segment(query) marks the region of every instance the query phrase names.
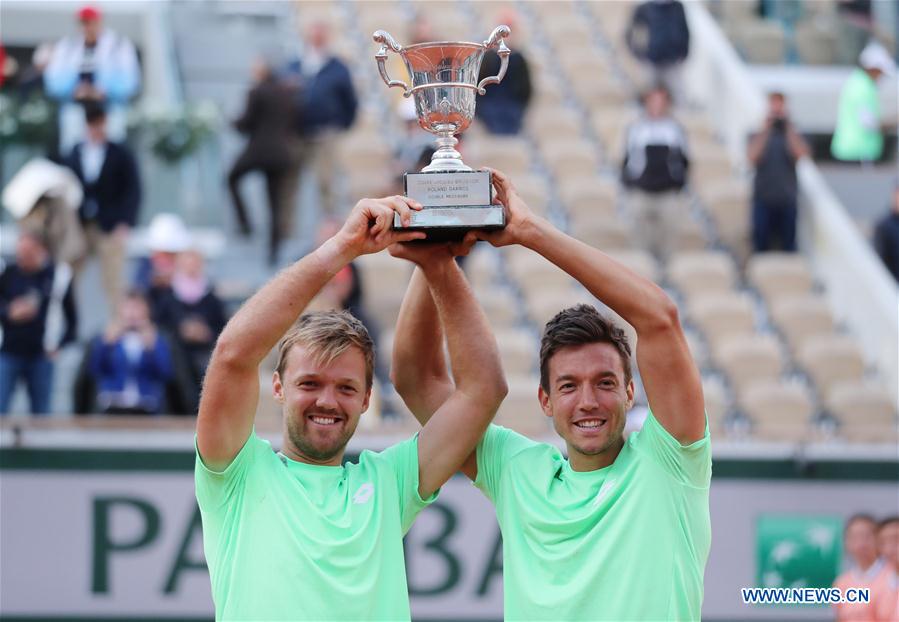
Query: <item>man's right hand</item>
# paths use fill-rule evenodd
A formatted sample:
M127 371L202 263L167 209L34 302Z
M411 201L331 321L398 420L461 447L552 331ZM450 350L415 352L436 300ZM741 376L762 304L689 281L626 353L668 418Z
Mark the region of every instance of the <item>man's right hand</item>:
M478 241L477 232L473 230L467 233L462 241L425 244L414 244L402 243L392 244L388 250L392 256L410 261L423 268L429 265L433 262L450 261L457 257L468 255L474 244Z
M408 224L411 219L411 211L423 209L420 204L404 196L393 196L380 199L362 199L356 204L345 223L335 237L356 256L378 252L395 243L423 239L427 236L424 232L396 230L392 227L395 213L399 214L403 223Z

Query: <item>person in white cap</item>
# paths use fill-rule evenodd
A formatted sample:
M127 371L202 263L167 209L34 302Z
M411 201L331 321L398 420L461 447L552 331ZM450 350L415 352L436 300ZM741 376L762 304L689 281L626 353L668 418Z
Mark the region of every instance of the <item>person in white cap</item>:
M896 71L896 66L888 51L879 43L872 41L862 51L859 58L859 67L854 70L843 87L841 92L836 126L831 144L831 152L834 158L841 161L860 162L870 162L879 159L883 150L883 137L881 129L880 107L877 83L882 76L893 77Z
M144 293L152 310L156 309L160 301L170 290L179 255L192 247L191 235L180 216L173 213L158 213L152 219L147 230L146 245L149 255L139 259L133 282L134 288Z

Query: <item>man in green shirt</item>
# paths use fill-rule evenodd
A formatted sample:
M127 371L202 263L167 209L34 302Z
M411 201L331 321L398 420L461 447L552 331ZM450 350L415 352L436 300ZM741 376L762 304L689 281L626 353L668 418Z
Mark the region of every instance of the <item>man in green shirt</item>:
M507 226L503 231L473 234L498 246L519 244L537 252L573 277L635 328L639 342L636 357L651 410L642 429L623 440L626 412L633 406L634 388L630 367L631 350L624 332L587 304L563 310L546 325L541 345L539 402L567 447L567 459L556 447L531 440L503 427L491 425L461 470L494 502L503 539L505 619L510 620L699 620L701 612L704 569L710 546L709 490L711 471L710 442L704 409L700 375L692 359L678 319L677 308L662 289L596 249L571 238L531 212L504 174L493 171L497 196L507 209ZM418 419L425 424L455 388L440 355L441 324L421 275L415 274L401 309L394 349L394 375L397 389Z
M363 451L357 464L341 464L345 448L370 400L374 357L371 339L359 321L344 311L308 314L295 321L313 297L340 270L359 255L384 250L388 245L422 237L420 233L392 231L394 213L406 221L420 205L403 197L359 201L340 231L310 254L277 275L238 311L219 337L207 371L197 422L196 494L203 521L204 545L218 620L401 620L410 618L402 538L421 509L434 499L437 491L474 449L506 392L497 350L489 327L448 247L416 248L392 246L393 254L415 261L426 280L446 333L456 388L417 436L379 453ZM253 433L253 422L259 396L259 365L284 334L272 383L273 394L283 411L283 440L279 454Z
M883 74L891 78L895 73L895 64L888 51L879 43L871 42L862 51L859 58L859 66L853 70L843 87L840 95L837 121L831 144L831 153L836 160L871 162L880 158L883 150L883 138L881 127L880 101L877 83Z

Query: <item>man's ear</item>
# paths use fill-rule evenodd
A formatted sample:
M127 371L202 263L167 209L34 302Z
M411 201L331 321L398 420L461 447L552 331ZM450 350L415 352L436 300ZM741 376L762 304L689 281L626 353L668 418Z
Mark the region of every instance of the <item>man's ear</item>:
M372 391L372 387L370 385L366 391L364 397L361 413L365 413L369 408Z
M549 394L545 391L541 385L538 389L538 399L540 403L541 408L547 417L552 418L553 414Z
M282 382L279 372L275 371L272 378L272 393L274 398L278 403L283 404L285 400Z
M635 384L632 378L628 383L626 390L627 399L626 410L630 410L634 405Z

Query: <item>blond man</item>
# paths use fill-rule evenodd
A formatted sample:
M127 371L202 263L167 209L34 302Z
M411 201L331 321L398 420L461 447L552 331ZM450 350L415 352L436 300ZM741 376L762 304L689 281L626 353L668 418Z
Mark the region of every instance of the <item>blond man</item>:
M361 322L344 312L309 314L292 327L311 299L340 270L359 255L380 251L392 244L422 238L420 233L398 233L390 228L396 212L406 221L419 205L403 197L359 201L341 230L309 255L280 273L244 305L222 332L209 365L200 406L197 431L196 492L203 520L205 551L210 570L217 619L312 620L410 619L402 539L416 517L475 447L506 392L495 341L448 247L392 247L393 254L415 261L424 275L446 332L456 389L418 435L378 453L363 451L357 463L342 464L346 446L370 400L374 354L371 340ZM259 364L284 333L271 389L283 412L282 446L277 454L252 431L259 390Z

